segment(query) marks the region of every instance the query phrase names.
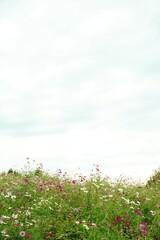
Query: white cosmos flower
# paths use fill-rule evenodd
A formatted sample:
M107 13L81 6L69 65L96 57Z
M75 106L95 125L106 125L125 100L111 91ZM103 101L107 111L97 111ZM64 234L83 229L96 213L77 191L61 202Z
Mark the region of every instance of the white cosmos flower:
M20 236L24 237L25 236L25 232L23 231L22 231L18 234L20 234Z

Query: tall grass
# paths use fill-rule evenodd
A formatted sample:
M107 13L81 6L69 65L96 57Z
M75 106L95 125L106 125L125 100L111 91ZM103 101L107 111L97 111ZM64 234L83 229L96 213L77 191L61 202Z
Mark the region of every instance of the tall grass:
M146 239L160 239L160 170L157 170L148 181L147 184L130 182L128 179L123 178L113 181L107 177L103 177L98 167L92 172L88 178L82 175L72 178L59 170L55 173L51 175L44 171L41 166L35 170L26 170L19 172L11 169L6 173L1 173L0 178L0 239L29 239L42 240L46 239L65 240L91 240Z

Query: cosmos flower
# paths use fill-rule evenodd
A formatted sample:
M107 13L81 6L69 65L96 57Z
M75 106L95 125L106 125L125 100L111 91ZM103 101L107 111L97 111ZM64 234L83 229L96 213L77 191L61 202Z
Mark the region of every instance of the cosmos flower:
M24 237L26 233L23 231L22 231L18 234L20 234L20 236Z
M126 221L125 223L127 227L130 227L131 223L130 225L130 222Z
M119 222L122 222L123 220L124 219L120 216L117 216L116 220Z

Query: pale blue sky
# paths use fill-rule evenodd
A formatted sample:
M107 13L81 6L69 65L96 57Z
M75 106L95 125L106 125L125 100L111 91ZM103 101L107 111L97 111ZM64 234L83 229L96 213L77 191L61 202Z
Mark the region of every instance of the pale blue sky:
M66 170L77 171L79 167L84 173L92 170L94 164L99 164L103 172L110 176L119 176L122 172L126 175L139 177L145 180L160 164L160 61L160 0L147 0L137 1L117 0L81 1L71 0L67 1L41 0L13 1L0 1L0 160L0 170L5 170L13 166L19 167L24 165L25 158L29 157L43 163L46 168L54 171L59 168Z

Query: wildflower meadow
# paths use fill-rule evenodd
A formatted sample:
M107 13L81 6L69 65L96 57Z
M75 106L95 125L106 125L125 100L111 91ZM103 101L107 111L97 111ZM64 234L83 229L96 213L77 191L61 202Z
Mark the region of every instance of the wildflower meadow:
M51 174L43 170L41 163L36 169L25 169L18 171L10 169L6 172L0 173L0 239L11 239L15 240L22 239L45 240L45 239L64 240L98 240L141 239L160 239L160 169L154 172L147 182L133 182L124 177L112 181L109 177L104 177L98 165L91 173L89 177L78 174L71 178L66 172L62 172L59 168L55 173Z

